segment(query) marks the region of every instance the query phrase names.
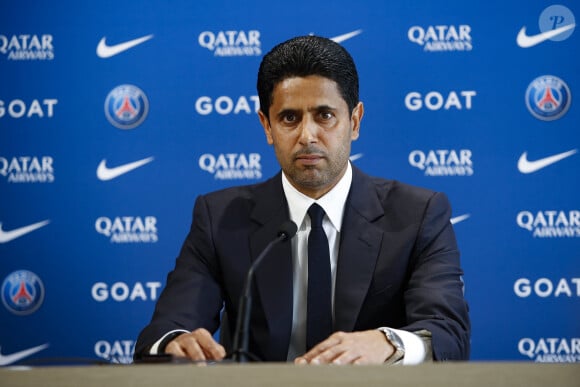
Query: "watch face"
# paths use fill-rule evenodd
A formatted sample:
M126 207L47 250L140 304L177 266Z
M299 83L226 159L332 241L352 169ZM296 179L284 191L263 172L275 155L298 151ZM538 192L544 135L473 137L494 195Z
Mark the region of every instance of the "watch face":
M400 338L396 333L391 330L387 329L383 330L387 338L391 343L398 350L403 350L404 348L403 344Z
M388 341L394 346L395 352L388 358L385 361L386 364L393 364L401 361L404 357L405 352L404 347L402 341L398 335L390 329L386 328L382 328L381 330L385 335Z

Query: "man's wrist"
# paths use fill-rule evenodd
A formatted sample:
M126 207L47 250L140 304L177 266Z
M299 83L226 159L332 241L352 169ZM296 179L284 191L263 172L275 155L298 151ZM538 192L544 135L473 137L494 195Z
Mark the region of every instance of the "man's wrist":
M166 336L160 343L158 349L158 353L165 353L165 350L168 344L173 340L179 336L185 333L185 332L180 331L178 332L174 332Z
M179 329L181 330L174 330L167 333L151 346L149 353L151 355L163 354L168 343L174 339L181 334L188 333L188 331Z

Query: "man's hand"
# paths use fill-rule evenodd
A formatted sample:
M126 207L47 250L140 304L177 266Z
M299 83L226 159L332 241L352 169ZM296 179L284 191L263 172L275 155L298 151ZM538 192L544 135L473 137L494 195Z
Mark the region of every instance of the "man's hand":
M395 352L395 348L386 338L384 333L378 330L369 330L365 331L348 333L342 332L337 332L311 349L308 353L295 359L295 364L381 364Z
M202 328L200 328L190 333L185 333L180 335L168 343L165 349L165 353L180 357L187 357L194 361L217 360L222 360L226 354L225 348L214 340L210 332Z

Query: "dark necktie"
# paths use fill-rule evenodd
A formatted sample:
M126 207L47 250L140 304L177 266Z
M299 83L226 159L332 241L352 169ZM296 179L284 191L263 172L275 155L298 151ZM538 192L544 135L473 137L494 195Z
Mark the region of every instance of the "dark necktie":
M308 213L311 220L311 230L308 237L308 278L307 301L307 314L306 347L307 351L317 344L326 339L332 332L331 280L330 261L329 246L327 237L322 226L322 221L325 214L324 209L314 202L309 209Z

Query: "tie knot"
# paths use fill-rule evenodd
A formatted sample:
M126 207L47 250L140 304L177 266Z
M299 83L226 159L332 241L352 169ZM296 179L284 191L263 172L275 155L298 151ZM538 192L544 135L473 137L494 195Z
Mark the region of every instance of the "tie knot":
M322 221L325 214L325 212L323 208L316 203L313 203L310 207L307 212L308 213L311 220L311 228L321 228L322 226Z

